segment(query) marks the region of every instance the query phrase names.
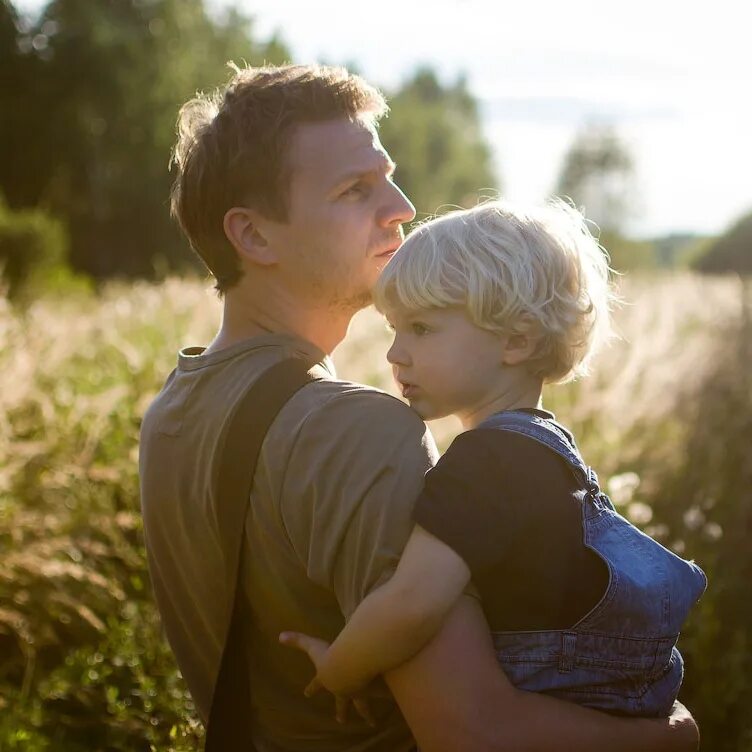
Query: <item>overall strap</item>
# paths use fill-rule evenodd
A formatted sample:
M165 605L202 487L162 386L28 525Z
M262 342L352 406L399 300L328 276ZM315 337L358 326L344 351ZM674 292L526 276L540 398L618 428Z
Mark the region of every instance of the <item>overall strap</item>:
M270 367L250 387L240 400L229 421L220 455L216 491L219 502L218 517L222 540L232 541L228 556L235 579L232 612L211 704L206 733L204 752L254 752L251 723L250 682L243 638L243 598L240 573L243 550L244 529L258 456L265 436L274 419L288 400L303 386L317 379L308 372L312 365L298 358L289 358Z
M509 410L496 413L485 420L476 428L494 428L519 433L539 442L562 457L567 463L579 483L593 495L599 493L597 477L592 469L587 466L582 458L571 434L561 426L553 421L525 411Z

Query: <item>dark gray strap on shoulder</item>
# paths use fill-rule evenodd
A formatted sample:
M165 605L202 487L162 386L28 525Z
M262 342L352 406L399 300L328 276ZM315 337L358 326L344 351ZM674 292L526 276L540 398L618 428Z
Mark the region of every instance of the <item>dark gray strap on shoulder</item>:
M297 358L291 358L274 365L262 374L241 399L229 422L218 467L217 490L219 525L223 540L232 542L232 550L227 552L235 578L232 612L210 710L206 733L205 752L253 752L250 694L250 680L243 637L244 608L240 576L245 524L258 456L267 431L284 404L303 386L317 379L310 374L311 364Z

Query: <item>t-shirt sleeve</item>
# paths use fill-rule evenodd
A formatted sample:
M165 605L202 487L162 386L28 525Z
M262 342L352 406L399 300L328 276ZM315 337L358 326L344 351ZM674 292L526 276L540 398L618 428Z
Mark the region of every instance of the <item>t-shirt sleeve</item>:
M412 514L414 502L422 486L425 473L437 459L437 452L431 435L420 418L406 406L391 396L370 390L354 390L335 396L308 418L296 440L285 474L281 513L293 547L314 582L333 591L347 619L366 595L392 575L413 526Z
M469 431L458 436L434 468L426 474L424 488L417 499L414 511L415 522L448 545L465 560L473 576L478 576L490 567L502 563L516 536L524 533L523 527L530 522L529 515L521 513L515 488L521 478L520 468L515 468L515 452L504 453L504 445L510 443L509 449L514 449L508 437L497 431Z

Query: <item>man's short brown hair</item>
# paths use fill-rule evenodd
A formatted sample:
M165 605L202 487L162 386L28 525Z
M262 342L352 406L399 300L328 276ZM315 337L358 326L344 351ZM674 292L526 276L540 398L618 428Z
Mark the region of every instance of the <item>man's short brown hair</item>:
M178 171L171 193L171 210L195 250L215 277L217 290L221 293L234 285L242 274L236 252L224 234L223 223L225 212L234 206L253 207L272 219L283 221L287 218L290 175L286 159L290 140L295 126L302 123L366 116L375 122L388 111L385 100L379 91L343 68L312 65L276 66L234 68L235 74L226 86L208 95L200 94L182 106L178 120L178 137L172 157Z

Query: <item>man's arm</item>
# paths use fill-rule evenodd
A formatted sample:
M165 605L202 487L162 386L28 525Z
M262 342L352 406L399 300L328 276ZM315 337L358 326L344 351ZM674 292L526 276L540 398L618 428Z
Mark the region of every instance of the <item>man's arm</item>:
M517 690L507 680L496 660L488 627L479 604L472 598L463 596L450 614L438 635L419 653L406 663L386 674L385 678L422 752L600 752L695 752L700 737L693 719L681 706L670 719L628 719L612 716L542 695Z

